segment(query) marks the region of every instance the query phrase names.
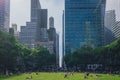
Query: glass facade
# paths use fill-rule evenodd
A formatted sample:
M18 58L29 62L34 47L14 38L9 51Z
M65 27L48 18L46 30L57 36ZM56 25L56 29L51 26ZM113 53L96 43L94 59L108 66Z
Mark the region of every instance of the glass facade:
M72 52L77 49L85 45L90 45L94 47L98 47L103 45L104 43L103 36L105 35L103 34L104 28L104 20L105 6L106 0L65 0L65 20L64 35L64 39L65 43L64 44L65 50L65 54L68 53Z

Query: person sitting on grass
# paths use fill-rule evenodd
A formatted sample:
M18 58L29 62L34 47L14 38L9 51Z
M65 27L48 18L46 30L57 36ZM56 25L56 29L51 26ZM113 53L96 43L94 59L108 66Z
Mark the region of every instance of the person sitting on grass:
M85 78L86 78L91 74L89 72L85 72L84 77Z
M74 71L72 71L71 73L72 77L74 75Z
M32 75L28 77L25 78L28 79L32 79Z
M68 74L67 76L67 73L65 73L64 78L67 78Z

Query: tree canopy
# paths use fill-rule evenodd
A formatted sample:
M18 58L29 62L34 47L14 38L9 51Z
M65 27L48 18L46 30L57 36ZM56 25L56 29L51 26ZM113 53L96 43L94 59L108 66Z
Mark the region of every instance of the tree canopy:
M17 41L15 37L4 32L0 31L0 72L5 73L6 69L8 71L27 71L29 70L40 69L40 67L45 66L54 65L56 63L56 59L55 54L50 54L48 50L47 49L42 47L38 47L37 49L31 49L22 45Z
M119 70L120 68L120 38L110 44L102 47L96 48L86 47L82 47L74 52L72 53L66 54L66 56L64 58L66 65L70 67L73 66L81 66L79 67L85 66L81 69L84 70L87 66L89 64L101 64L105 67L103 68L108 68L114 70Z

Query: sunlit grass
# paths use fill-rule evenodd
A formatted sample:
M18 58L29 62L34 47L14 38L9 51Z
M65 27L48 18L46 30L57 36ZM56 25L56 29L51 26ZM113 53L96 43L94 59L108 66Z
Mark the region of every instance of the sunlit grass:
M97 78L95 74L90 74L90 76L86 78L84 78L84 74L82 73L74 73L73 77L69 72L67 78L64 78L64 74L66 73L49 73L41 72L43 73L39 73L38 75L34 74L36 73L28 74L15 75L8 77L4 76L0 76L0 80L120 80L120 76L118 75L114 75L102 74L97 74L100 76L98 77ZM32 76L32 79L27 79L25 78L29 77Z

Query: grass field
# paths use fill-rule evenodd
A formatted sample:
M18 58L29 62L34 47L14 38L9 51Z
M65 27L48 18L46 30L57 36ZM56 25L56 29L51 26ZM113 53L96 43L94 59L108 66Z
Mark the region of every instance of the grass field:
M41 72L43 73L38 73L38 75L34 74L36 73L28 74L15 75L8 77L4 76L0 76L0 80L120 80L120 76L118 75L113 75L115 76L111 75L103 74L97 74L100 76L98 77L97 78L95 74L90 74L90 76L85 79L84 78L84 74L82 73L74 73L74 75L73 76L69 74L68 74L67 78L64 78L64 74L66 73L47 73ZM26 78L31 76L32 74L32 79L26 79Z

